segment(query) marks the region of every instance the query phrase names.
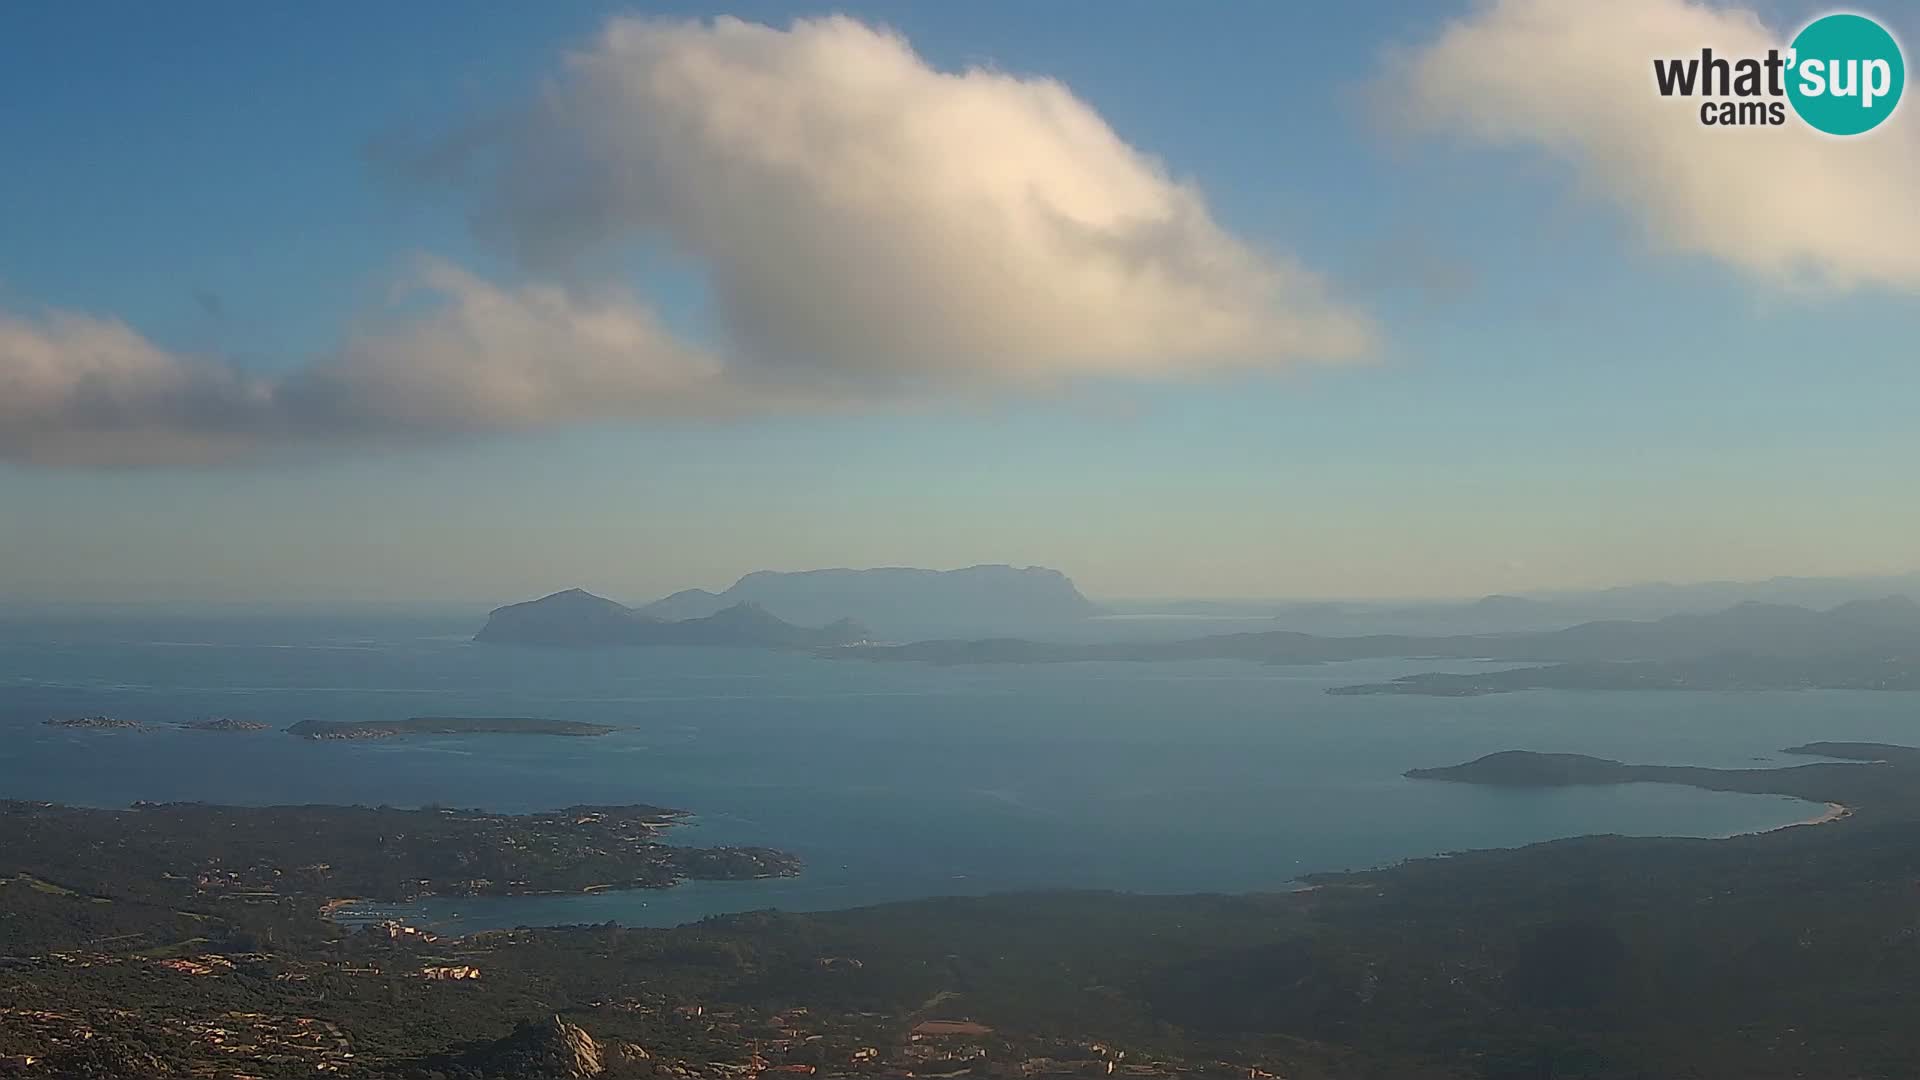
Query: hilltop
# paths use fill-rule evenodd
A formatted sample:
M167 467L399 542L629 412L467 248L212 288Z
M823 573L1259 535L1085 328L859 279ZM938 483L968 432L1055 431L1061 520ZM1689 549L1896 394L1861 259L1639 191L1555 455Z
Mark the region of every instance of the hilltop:
M494 610L474 640L485 643L562 647L649 646L682 645L778 648L808 648L852 644L871 636L865 627L844 617L819 628L790 624L754 603L737 603L704 617L670 620L658 618L576 588Z

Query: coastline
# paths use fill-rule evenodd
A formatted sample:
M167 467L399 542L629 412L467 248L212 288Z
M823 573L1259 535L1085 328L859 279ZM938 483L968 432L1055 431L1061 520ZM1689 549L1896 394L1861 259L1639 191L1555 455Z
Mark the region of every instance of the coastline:
M1742 837L1763 836L1803 827L1826 825L1851 818L1855 812L1854 808L1838 802L1826 801L1822 812L1812 817L1765 829L1727 834L1717 839L1729 840Z
M599 886L577 890L516 892L478 896L435 896L395 902L361 900L344 905L344 913L329 911L326 917L343 926L356 926L389 921L438 934L441 938L464 939L508 929L556 929L613 922L630 929L671 929L711 918L761 910L776 910L792 914L820 914L951 899L1074 891L1155 896L1307 896L1328 888L1330 881L1391 871L1405 864L1448 860L1465 855L1520 852L1529 848L1604 835L1599 833L1576 833L1515 844L1417 854L1367 867L1312 871L1273 886L1238 889L1131 890L1120 887L1032 886L974 892L935 892L840 899L828 904L787 904L784 897L759 897L747 904L695 905L665 917L635 917L640 911L596 907L549 918L524 910L507 919L488 909L518 901L565 901L593 898L616 903L626 896L645 909L663 893L691 893L788 880L797 874L735 879L689 879L662 886ZM1842 803L1827 801L1815 817L1725 834L1690 834L1691 839L1718 841L1768 835L1803 826L1825 824L1850 818L1856 810ZM1665 834L1647 833L1626 839L1665 840ZM459 910L429 910L458 903Z
M1851 817L1854 812L1853 808L1841 803L1828 801L1824 813L1813 818L1784 827L1791 828L1803 825L1818 825L1827 824Z

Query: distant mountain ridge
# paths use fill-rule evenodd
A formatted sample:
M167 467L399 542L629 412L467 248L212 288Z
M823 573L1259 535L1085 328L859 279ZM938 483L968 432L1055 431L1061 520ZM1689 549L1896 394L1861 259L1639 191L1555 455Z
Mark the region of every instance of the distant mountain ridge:
M1746 600L1714 613L1672 615L1652 621L1601 620L1539 635L1520 635L1534 640L1517 658L1561 661L1682 659L1732 652L1794 657L1842 654L1888 648L1904 652L1920 651L1920 605L1903 595L1847 601L1824 611L1789 605Z
M950 571L897 567L862 569L835 568L792 572L758 571L745 575L722 593L690 588L637 608L641 614L659 619L680 620L706 617L733 605L750 602L787 621L811 625L848 617L889 634L940 629L1004 632L1017 629L1075 623L1104 611L1081 593L1069 577L1057 570L1040 566L978 565Z
M672 620L658 618L576 588L494 610L475 638L477 642L554 647L584 647L674 645L803 648L845 645L867 640L871 635L865 626L844 617L817 628L790 624L752 603L737 603L703 617Z
M1863 654L1920 658L1920 605L1903 596L1849 601L1825 611L1748 601L1712 614L1682 614L1649 621L1602 620L1555 630L1500 634L1319 636L1289 631L1226 634L1165 641L1092 644L1058 644L1011 638L923 641L899 646L868 645L836 650L835 656L940 663L1042 663L1093 660L1241 659L1287 664L1414 656L1564 663L1686 660L1728 654L1793 658L1830 657Z
M1537 599L1563 609L1587 611L1587 617L1649 618L1657 614L1685 613L1706 614L1749 601L1825 610L1855 601L1920 592L1920 572L1912 573L1841 577L1810 577L1778 576L1762 580L1728 580L1682 583L1652 582L1590 590L1549 591L1535 594Z
M1117 612L1132 616L1273 620L1277 628L1329 636L1380 634L1454 635L1526 632L1563 628L1582 622L1613 619L1650 620L1673 614L1711 614L1742 602L1753 601L1821 610L1856 601L1873 601L1889 595L1920 595L1920 573L1847 577L1783 577L1746 581L1727 580L1677 584L1658 582L1593 589L1542 590L1521 595L1494 594L1472 599L1396 600L1178 599L1173 598L1117 600L1112 603Z

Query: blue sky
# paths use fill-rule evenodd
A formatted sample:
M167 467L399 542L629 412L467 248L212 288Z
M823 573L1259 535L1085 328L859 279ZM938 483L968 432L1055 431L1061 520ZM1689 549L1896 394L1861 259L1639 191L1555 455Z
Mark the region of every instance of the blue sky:
M1097 595L1448 596L1641 581L1914 571L1920 511L1906 494L1920 450L1920 305L1907 263L1860 248L1832 208L1916 161L1913 106L1895 115L1858 166L1809 141L1797 201L1742 156L1695 130L1667 158L1618 155L1586 88L1553 120L1493 100L1436 45L1451 26L1498 31L1499 10L1433 4L1179 7L1146 3L1100 6L1007 4L842 6L830 10L897 31L935 74L983 65L1015 77L1056 79L1121 139L1203 194L1213 222L1248 250L1302 264L1374 329L1371 345L1344 362L1130 367L852 405L682 417L675 408L464 429L420 439L297 439L204 457L71 461L27 451L0 460L0 599L489 602L577 584L626 599L727 582L752 568L998 562L1057 565ZM395 278L423 251L501 287L626 288L690 346L724 348L703 266L642 234L562 265L519 258L482 228L486 198L400 176L380 147L411 146L517 115L616 14L704 17L704 6L421 5L26 6L0 20L0 311L37 321L56 311L121 322L158 352L245 375L296 372L380 320ZM1725 152L1725 202L1757 208L1681 244L1667 239L1667 192ZM1745 236L1773 229L1776 204L1812 214L1785 280ZM779 28L822 8L752 3L734 13ZM1759 20L1791 30L1817 9L1771 3ZM1412 106L1406 87L1435 102L1464 85L1458 112ZM1889 244L1919 235L1889 206Z

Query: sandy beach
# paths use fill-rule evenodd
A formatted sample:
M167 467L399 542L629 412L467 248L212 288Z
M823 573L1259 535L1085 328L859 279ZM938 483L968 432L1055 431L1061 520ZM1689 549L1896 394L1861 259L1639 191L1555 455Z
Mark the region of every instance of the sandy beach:
M1817 816L1795 824L1802 825L1819 825L1834 822L1851 816L1853 810L1841 803L1828 802L1824 812Z
M1722 839L1730 839L1741 836L1755 836L1805 826L1827 824L1851 817L1853 813L1852 808L1840 803L1826 802L1822 812L1816 816L1773 828L1751 832L1730 834Z

